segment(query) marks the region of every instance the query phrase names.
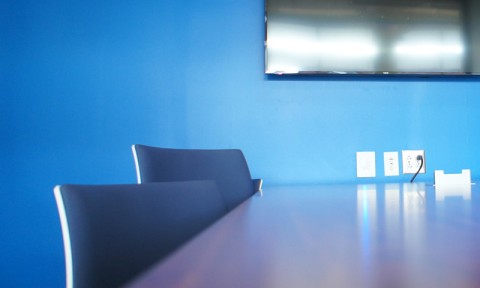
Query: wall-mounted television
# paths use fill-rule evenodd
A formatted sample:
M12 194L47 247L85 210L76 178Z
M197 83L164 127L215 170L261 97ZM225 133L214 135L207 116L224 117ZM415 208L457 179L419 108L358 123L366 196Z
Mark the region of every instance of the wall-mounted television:
M480 0L265 0L266 28L265 51L265 74L358 74L453 75L480 75Z

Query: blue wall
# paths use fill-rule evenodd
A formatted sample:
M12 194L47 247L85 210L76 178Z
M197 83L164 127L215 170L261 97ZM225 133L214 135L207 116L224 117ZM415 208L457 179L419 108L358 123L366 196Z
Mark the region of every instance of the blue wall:
M245 153L254 177L263 177L268 185L282 183L311 183L356 182L355 152L365 150L377 151L377 176L382 174L382 152L406 149L426 149L427 173L418 177L419 181L432 181L433 169L445 169L447 173L458 172L463 168L470 168L474 177L479 177L480 117L480 81L472 79L280 77L266 77L263 72L263 1L251 0L165 1L35 1L7 0L0 3L1 148L0 231L0 287L63 287L65 279L61 231L52 189L56 183L128 183L136 181L130 145L136 143L173 147L198 148L241 148ZM381 177L361 181L408 181L407 176Z

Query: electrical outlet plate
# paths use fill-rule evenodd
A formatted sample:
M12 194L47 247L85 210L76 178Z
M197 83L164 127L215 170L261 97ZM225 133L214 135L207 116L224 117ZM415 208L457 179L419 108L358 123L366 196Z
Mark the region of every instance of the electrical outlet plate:
M399 165L398 152L384 152L384 172L385 176L398 176L399 174Z
M370 152L357 152L356 154L357 166L357 176L358 178L367 177L376 177L375 153L375 152L368 151Z
M423 166L419 172L419 173L424 174L426 171L426 166L425 151L423 150L403 150L402 153L402 160L403 174L415 174L418 170L420 166L421 162L420 160L417 160L417 156L422 156L423 160Z

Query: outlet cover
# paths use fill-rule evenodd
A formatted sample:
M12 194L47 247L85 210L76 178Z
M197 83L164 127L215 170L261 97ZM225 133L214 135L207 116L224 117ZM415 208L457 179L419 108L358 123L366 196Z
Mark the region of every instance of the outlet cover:
M402 160L403 174L415 174L418 170L420 168L421 162L420 160L417 160L417 156L422 156L423 160L423 165L419 173L424 174L426 170L426 166L425 151L423 150L403 150L402 153Z
M357 152L356 154L357 166L357 178L370 177L376 177L375 153L375 152L368 151L370 152Z
M384 152L384 172L385 176L399 176L399 163L398 152Z

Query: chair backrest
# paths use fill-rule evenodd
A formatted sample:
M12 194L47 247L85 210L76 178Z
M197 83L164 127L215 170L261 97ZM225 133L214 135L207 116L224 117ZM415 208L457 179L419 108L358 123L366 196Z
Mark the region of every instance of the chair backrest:
M67 273L67 287L117 287L124 284L170 253L226 213L226 209L215 182L211 181L191 181L187 182L171 182L140 184L106 185L68 185L56 186L54 190L60 217L64 241Z
M228 210L232 209L255 193L254 185L251 176L246 160L241 150L235 149L208 150L188 149L174 149L154 147L136 144L132 146L135 162L137 174L137 179L139 183L171 181L204 180L204 179L213 180L217 183Z

